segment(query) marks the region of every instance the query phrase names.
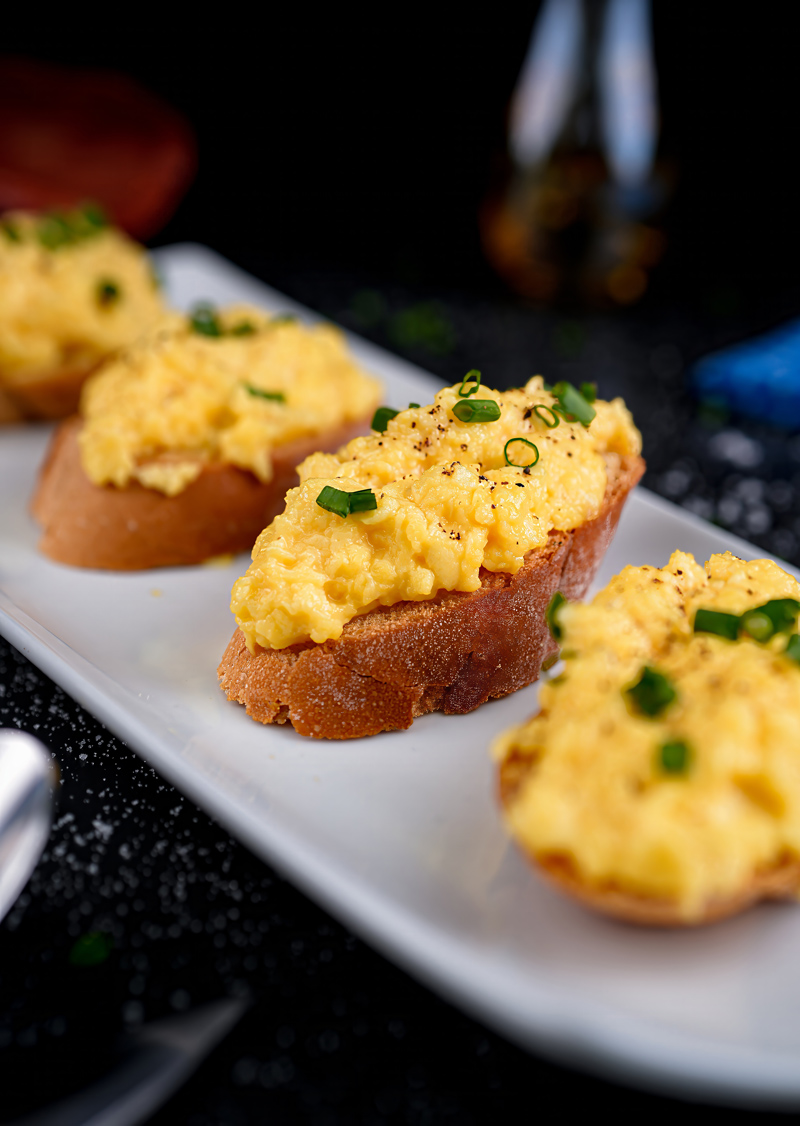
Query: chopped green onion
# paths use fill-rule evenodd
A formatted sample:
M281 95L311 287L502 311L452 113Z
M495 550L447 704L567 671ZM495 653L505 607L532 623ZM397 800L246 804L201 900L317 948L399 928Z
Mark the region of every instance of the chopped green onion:
M206 336L218 338L224 334L219 322L214 307L206 303L196 305L190 316L190 326L193 332Z
M559 402L562 413L573 418L585 426L589 425L596 415L596 411L591 404L573 385L565 381L559 381L553 388L553 393Z
M317 505L326 510L345 518L351 513L373 510L377 509L377 499L371 489L364 489L349 493L331 486L325 486L316 499Z
M739 617L732 614L705 609L697 609L694 621L694 632L708 633L736 641L739 629Z
M683 739L667 740L659 747L658 759L661 770L666 773L673 774L680 774L685 773L688 767L691 755L689 746Z
M270 326L276 326L292 324L296 323L298 319L296 315L287 313L288 314L280 314L272 317L269 322Z
M553 595L546 610L545 617L550 633L554 640L561 641L563 632L558 622L558 613L563 605L567 603L567 599L560 591L556 591Z
M800 664L800 635L796 634L792 634L783 653L792 660L799 664Z
M420 407L420 403L410 402L408 408L409 409L417 409Z
M542 672L547 671L557 663L560 657L560 651L557 651L549 656L542 662L541 668Z
M506 442L504 449L504 457L508 465L523 468L529 468L537 464L539 457L539 452L537 446L525 438L515 437ZM518 463L513 461L509 455L509 447L515 443L520 443L529 448L533 451L533 456L531 460ZM519 451L518 456L525 456L525 451Z
M479 389L481 382L481 372L476 369L472 369L466 375L462 381L458 393L460 397L465 398L476 394ZM475 386L470 389L466 389L469 382L474 382Z
M4 234L9 241L17 243L22 241L20 233L16 225L9 220L4 220L0 226Z
M376 409L371 422L371 429L381 433L385 433L389 421L401 412L386 406L382 406Z
M242 321L233 326L229 331L229 334L235 336L253 335L256 331L255 325L248 321Z
M344 518L348 515L350 510L349 493L330 486L325 486L317 497L316 500L317 505L326 510Z
M593 382L583 382L580 387L580 393L589 404L593 404L596 400L597 396L597 384Z
M94 231L99 231L109 226L109 220L105 211L100 205L94 202L89 202L82 207L79 212L80 220Z
M501 412L499 404L493 400L471 400L465 398L454 405L452 409L455 417L464 423L481 422L491 422L496 421L500 418Z
M372 511L377 509L377 499L374 493L371 489L367 488L366 489L358 490L348 494L349 498L349 511L353 513L365 511Z
M638 681L623 691L635 710L650 717L657 716L677 698L676 690L666 676L649 666L644 666Z
M264 390L247 383L244 384L246 389L252 396L264 399L270 401L285 403L286 399L284 393L280 391L274 391Z
M756 608L756 611L765 614L773 624L774 632L783 632L794 628L800 609L800 602L791 598L771 600Z
M770 616L760 607L744 612L739 619L739 630L746 633L755 640L763 643L769 640L776 632L775 626Z
M560 419L553 409L543 404L538 404L532 409L537 416L544 424L548 429L557 428L560 424ZM550 416L551 422L543 412Z
M116 303L121 297L121 289L117 282L110 279L103 279L97 283L96 294L97 303L102 307L109 307Z
M38 239L46 249L55 250L72 241L72 232L68 222L62 214L57 212L50 212L40 220L37 230Z

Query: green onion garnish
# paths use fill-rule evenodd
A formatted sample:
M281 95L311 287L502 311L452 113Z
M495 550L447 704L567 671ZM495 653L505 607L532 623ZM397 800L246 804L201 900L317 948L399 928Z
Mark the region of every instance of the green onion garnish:
M658 760L660 767L665 773L674 774L684 773L688 768L690 757L690 748L683 739L667 740L659 747Z
M694 632L708 633L736 641L739 629L739 617L732 614L705 609L697 609L694 621Z
M371 489L362 489L351 493L337 489L331 486L325 486L316 499L317 505L326 510L345 518L351 513L373 510L377 509L377 499Z
M256 330L255 326L250 321L242 321L235 325L229 330L229 334L235 336L242 336L254 334Z
M72 232L66 219L61 213L51 212L43 217L38 225L37 232L39 241L46 249L55 250L73 240Z
M553 409L542 404L538 404L532 409L537 416L544 424L549 429L555 428L560 425L560 419Z
M377 499L374 493L371 489L367 488L349 493L349 511L353 513L365 511L372 511L377 509Z
M192 331L201 335L218 338L224 334L219 322L214 307L206 302L195 306L189 318Z
M506 442L504 449L504 457L508 465L523 468L529 468L535 465L539 459L539 452L537 446L528 440L520 437L515 437ZM517 456L525 457L526 455L531 459L527 461L515 462L509 455L509 447L516 443L520 443L534 452L528 456L524 450L517 451Z
M760 608L754 608L742 614L739 620L739 630L746 633L755 640L763 643L769 640L776 632L774 624L770 616Z
M96 298L98 305L105 308L109 307L116 303L121 297L121 289L117 282L110 279L103 279L97 283L96 292Z
M271 318L269 322L270 326L276 326L292 324L296 323L298 319L296 315L287 313L288 314L280 314Z
M460 397L465 398L476 394L479 389L481 382L481 372L476 369L472 369L466 375L462 381L458 393ZM475 386L468 390L467 386L470 382L474 382Z
M561 641L563 631L557 620L558 613L563 605L567 603L567 599L560 591L556 591L553 595L546 610L545 617L550 633L554 640Z
M417 409L420 407L420 403L410 402L408 408L409 409Z
M580 393L589 404L593 404L596 400L597 396L597 384L593 382L583 382L580 387Z
M244 386L251 395L265 400L285 403L286 399L284 393L280 391L270 391L259 388L245 382Z
M677 698L677 692L667 677L649 666L644 666L638 681L623 691L635 710L650 717L657 716Z
M783 654L800 665L800 635L794 634L790 637Z
M501 412L499 404L493 400L471 400L465 398L454 405L452 409L455 417L464 423L483 422L491 422L496 421L500 418Z
M573 418L585 426L589 425L596 415L596 411L584 395L571 384L565 381L559 381L553 388L553 393L559 402L562 413Z
M560 651L557 651L549 656L542 662L541 669L543 672L547 671L557 663L560 658Z
M800 609L800 602L790 598L784 598L769 601L754 609L764 614L770 619L774 627L774 632L783 632L794 628Z
M389 421L401 412L386 406L382 406L376 409L371 422L371 429L381 433L385 433Z
M4 235L9 241L17 243L22 241L20 233L16 225L9 220L4 220L0 226Z
M84 205L78 213L80 217L81 224L90 228L92 233L103 229L109 226L109 220L103 208L98 204L93 201Z

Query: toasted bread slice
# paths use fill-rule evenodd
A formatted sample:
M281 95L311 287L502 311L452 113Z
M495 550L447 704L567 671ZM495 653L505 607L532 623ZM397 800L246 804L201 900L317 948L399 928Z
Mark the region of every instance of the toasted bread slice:
M96 366L64 369L35 379L11 385L0 386L0 423L18 422L29 420L50 420L65 418L77 411L83 385Z
M644 461L636 455L610 459L608 483L602 509L596 517L570 532L551 532L547 546L530 551L516 576L481 569L481 587L472 593L442 591L432 600L384 606L349 620L337 641L300 643L281 650L258 649L251 654L237 628L218 668L221 685L229 698L245 705L248 715L264 723L291 723L299 733L319 738L343 739L371 735L386 730L408 728L416 717L438 709L450 715L470 712L491 697L503 697L537 679L542 663L556 648L545 621L545 610L556 589L572 600L584 595L613 536L627 495L644 472Z
M761 900L794 898L800 889L800 859L788 856L782 857L772 866L754 871L749 881L734 894L713 896L704 904L702 910L687 917L676 900L633 893L611 881L592 885L583 878L569 856L557 854L535 855L525 849L526 858L548 882L590 908L613 918L640 925L664 927L680 927L695 926L721 920L737 914ZM530 758L514 752L500 764L498 796L503 807L510 806L517 790L535 764Z
M295 466L315 450L333 450L369 428L369 418L276 446L272 454L273 478L263 483L252 473L227 463L206 463L199 476L180 493L171 497L134 481L123 487L93 484L82 467L78 437L82 419L74 417L63 422L54 433L30 507L43 530L39 550L56 561L82 567L128 571L164 566L196 564L219 554L249 551L259 533L283 507L286 491L298 483Z

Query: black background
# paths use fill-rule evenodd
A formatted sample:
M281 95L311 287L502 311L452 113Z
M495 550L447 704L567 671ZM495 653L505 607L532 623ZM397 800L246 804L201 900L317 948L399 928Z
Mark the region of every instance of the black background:
M15 12L3 37L3 51L85 66L106 66L124 70L183 110L196 129L200 154L200 174L161 240L200 239L239 261L351 267L371 271L377 279L442 282L486 290L496 284L480 253L475 215L504 144L505 114L538 5L446 12L439 6L374 9L359 17L333 8L287 15L273 4L201 17L198 12L159 26L130 11L124 35L90 19L40 21ZM662 154L676 162L680 177L668 218L669 254L649 300L694 304L762 305L766 295L795 286L800 239L795 124L800 95L792 3L693 3L688 0L655 0L654 25L662 118Z

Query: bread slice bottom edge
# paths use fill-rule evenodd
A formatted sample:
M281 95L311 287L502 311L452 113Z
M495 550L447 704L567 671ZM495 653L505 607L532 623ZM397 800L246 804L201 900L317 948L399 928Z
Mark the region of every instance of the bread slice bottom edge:
M300 734L327 739L356 738L409 727L415 718L437 709L447 714L466 714L491 698L503 697L537 679L543 661L557 650L545 620L546 607L557 589L571 600L583 598L615 532L626 498L645 470L643 459L630 455L611 462L604 503L598 516L569 532L552 532L546 546L530 551L516 576L481 570L481 587L475 592L442 591L431 601L400 603L357 616L347 623L339 639L318 644L307 642L280 650L259 649L251 654L237 627L217 669L222 689L230 700L241 703L253 719L268 724L289 722Z
M747 883L734 892L709 896L698 908L687 914L678 900L647 895L629 890L610 880L593 885L582 877L571 858L559 855L531 855L527 857L548 883L590 908L621 921L653 927L678 928L694 927L723 920L741 912L763 900L781 900L794 898L800 889L800 858L787 855L776 858L773 864L753 871Z

